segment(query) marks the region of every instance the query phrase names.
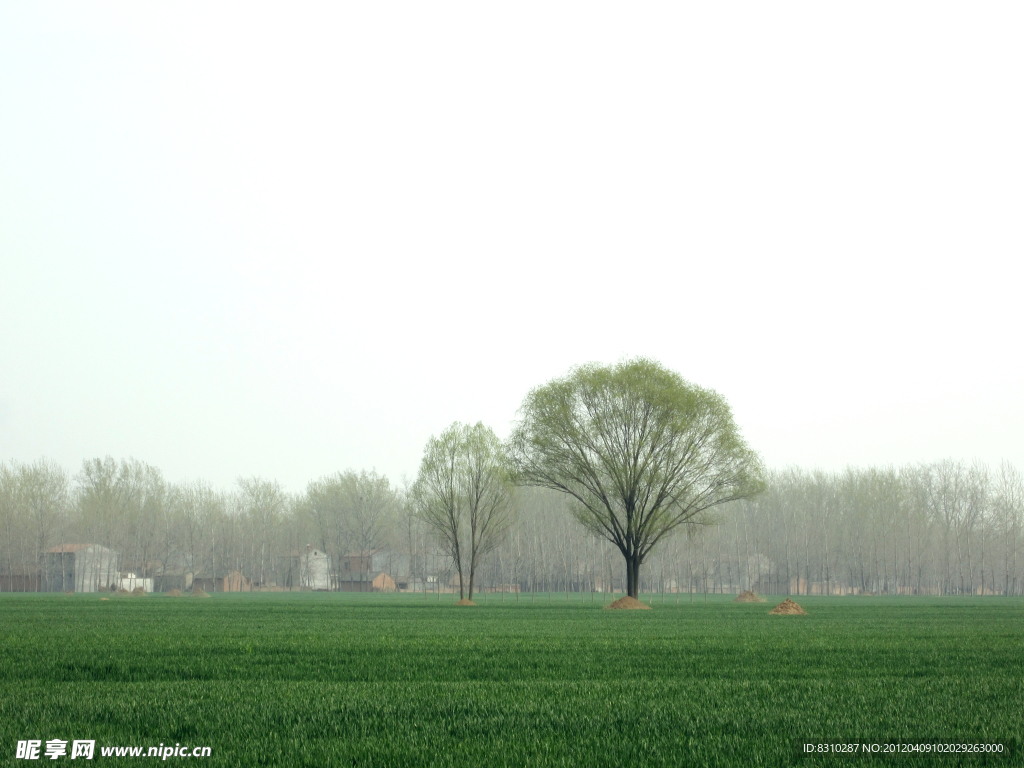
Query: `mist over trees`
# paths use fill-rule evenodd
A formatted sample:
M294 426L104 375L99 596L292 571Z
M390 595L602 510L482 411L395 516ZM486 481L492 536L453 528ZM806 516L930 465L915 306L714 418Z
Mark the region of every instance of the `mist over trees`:
M137 460L88 459L75 475L51 461L0 463L0 590L46 590L45 551L66 544L97 543L120 553L119 571L153 579L160 590L187 573L196 578L236 572L252 589L297 588L302 583L297 556L311 546L330 555L329 589L339 588L352 556L382 554L386 569L410 591L459 592L455 564L433 528L418 514L410 492L375 472L349 470L311 482L304 492L291 495L270 479L243 478L230 490L217 489L201 481L168 483L158 468ZM728 593L748 589L767 593L836 595L852 593L965 595L1024 595L1024 476L1010 464L994 467L949 460L911 466L852 468L838 473L792 468L767 473L765 491L749 499L716 507L714 519L683 524L639 568L638 591L661 593L664 600L699 599L702 593ZM619 550L578 523L561 494L541 488L523 488L510 501L518 512L497 544L478 563L473 587L488 599L595 599L595 594L627 591L627 578Z

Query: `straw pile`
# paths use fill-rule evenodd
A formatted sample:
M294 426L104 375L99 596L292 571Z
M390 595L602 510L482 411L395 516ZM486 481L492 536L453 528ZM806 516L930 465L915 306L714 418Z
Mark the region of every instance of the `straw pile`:
M650 610L651 606L644 603L630 596L625 596L605 607L605 609L618 610Z
M805 610L795 602L788 598L771 610L768 614L775 615L807 615Z
M734 600L734 602L741 603L762 603L766 601L751 591L747 590L740 593Z

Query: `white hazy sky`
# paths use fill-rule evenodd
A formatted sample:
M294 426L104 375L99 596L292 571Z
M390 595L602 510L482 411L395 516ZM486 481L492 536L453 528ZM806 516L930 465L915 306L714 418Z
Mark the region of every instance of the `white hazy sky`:
M313 478L350 466L414 477L425 440L454 421L483 421L505 436L527 390L583 362L647 355L727 397L745 434L770 466L841 467L954 458L1024 464L1024 364L1020 294L1024 245L1024 3L694 3L545 2L509 3L3 3L0 7L0 459L52 458L75 471L84 457L136 457L161 467L170 480L203 477L226 487L240 474L273 477L295 492Z

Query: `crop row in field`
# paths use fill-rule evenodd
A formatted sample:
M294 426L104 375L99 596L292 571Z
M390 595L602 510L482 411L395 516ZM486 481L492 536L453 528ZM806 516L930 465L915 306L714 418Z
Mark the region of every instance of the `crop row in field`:
M716 597L709 604L658 605L650 612L610 612L579 604L521 603L466 609L398 596L290 595L225 595L202 601L162 598L101 602L93 596L3 596L0 656L0 725L6 745L25 738L94 738L108 744L188 743L212 746L207 765L559 765L790 765L793 739L878 738L1011 739L1024 734L1024 655L1019 650L1024 621L1021 602L1010 600L805 600L808 617L769 617L766 605L736 605Z

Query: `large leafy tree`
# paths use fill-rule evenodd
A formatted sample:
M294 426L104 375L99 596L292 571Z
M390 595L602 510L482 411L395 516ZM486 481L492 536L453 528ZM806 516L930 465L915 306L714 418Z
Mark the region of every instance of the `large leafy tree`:
M573 368L568 375L531 390L525 400L507 447L516 483L559 490L571 497L573 514L584 526L613 543L625 558L628 595L638 597L640 566L660 541L681 525L702 521L708 510L723 503L751 496L763 488L762 462L741 437L726 400L716 392L693 385L653 360L639 358L608 366L589 364Z

